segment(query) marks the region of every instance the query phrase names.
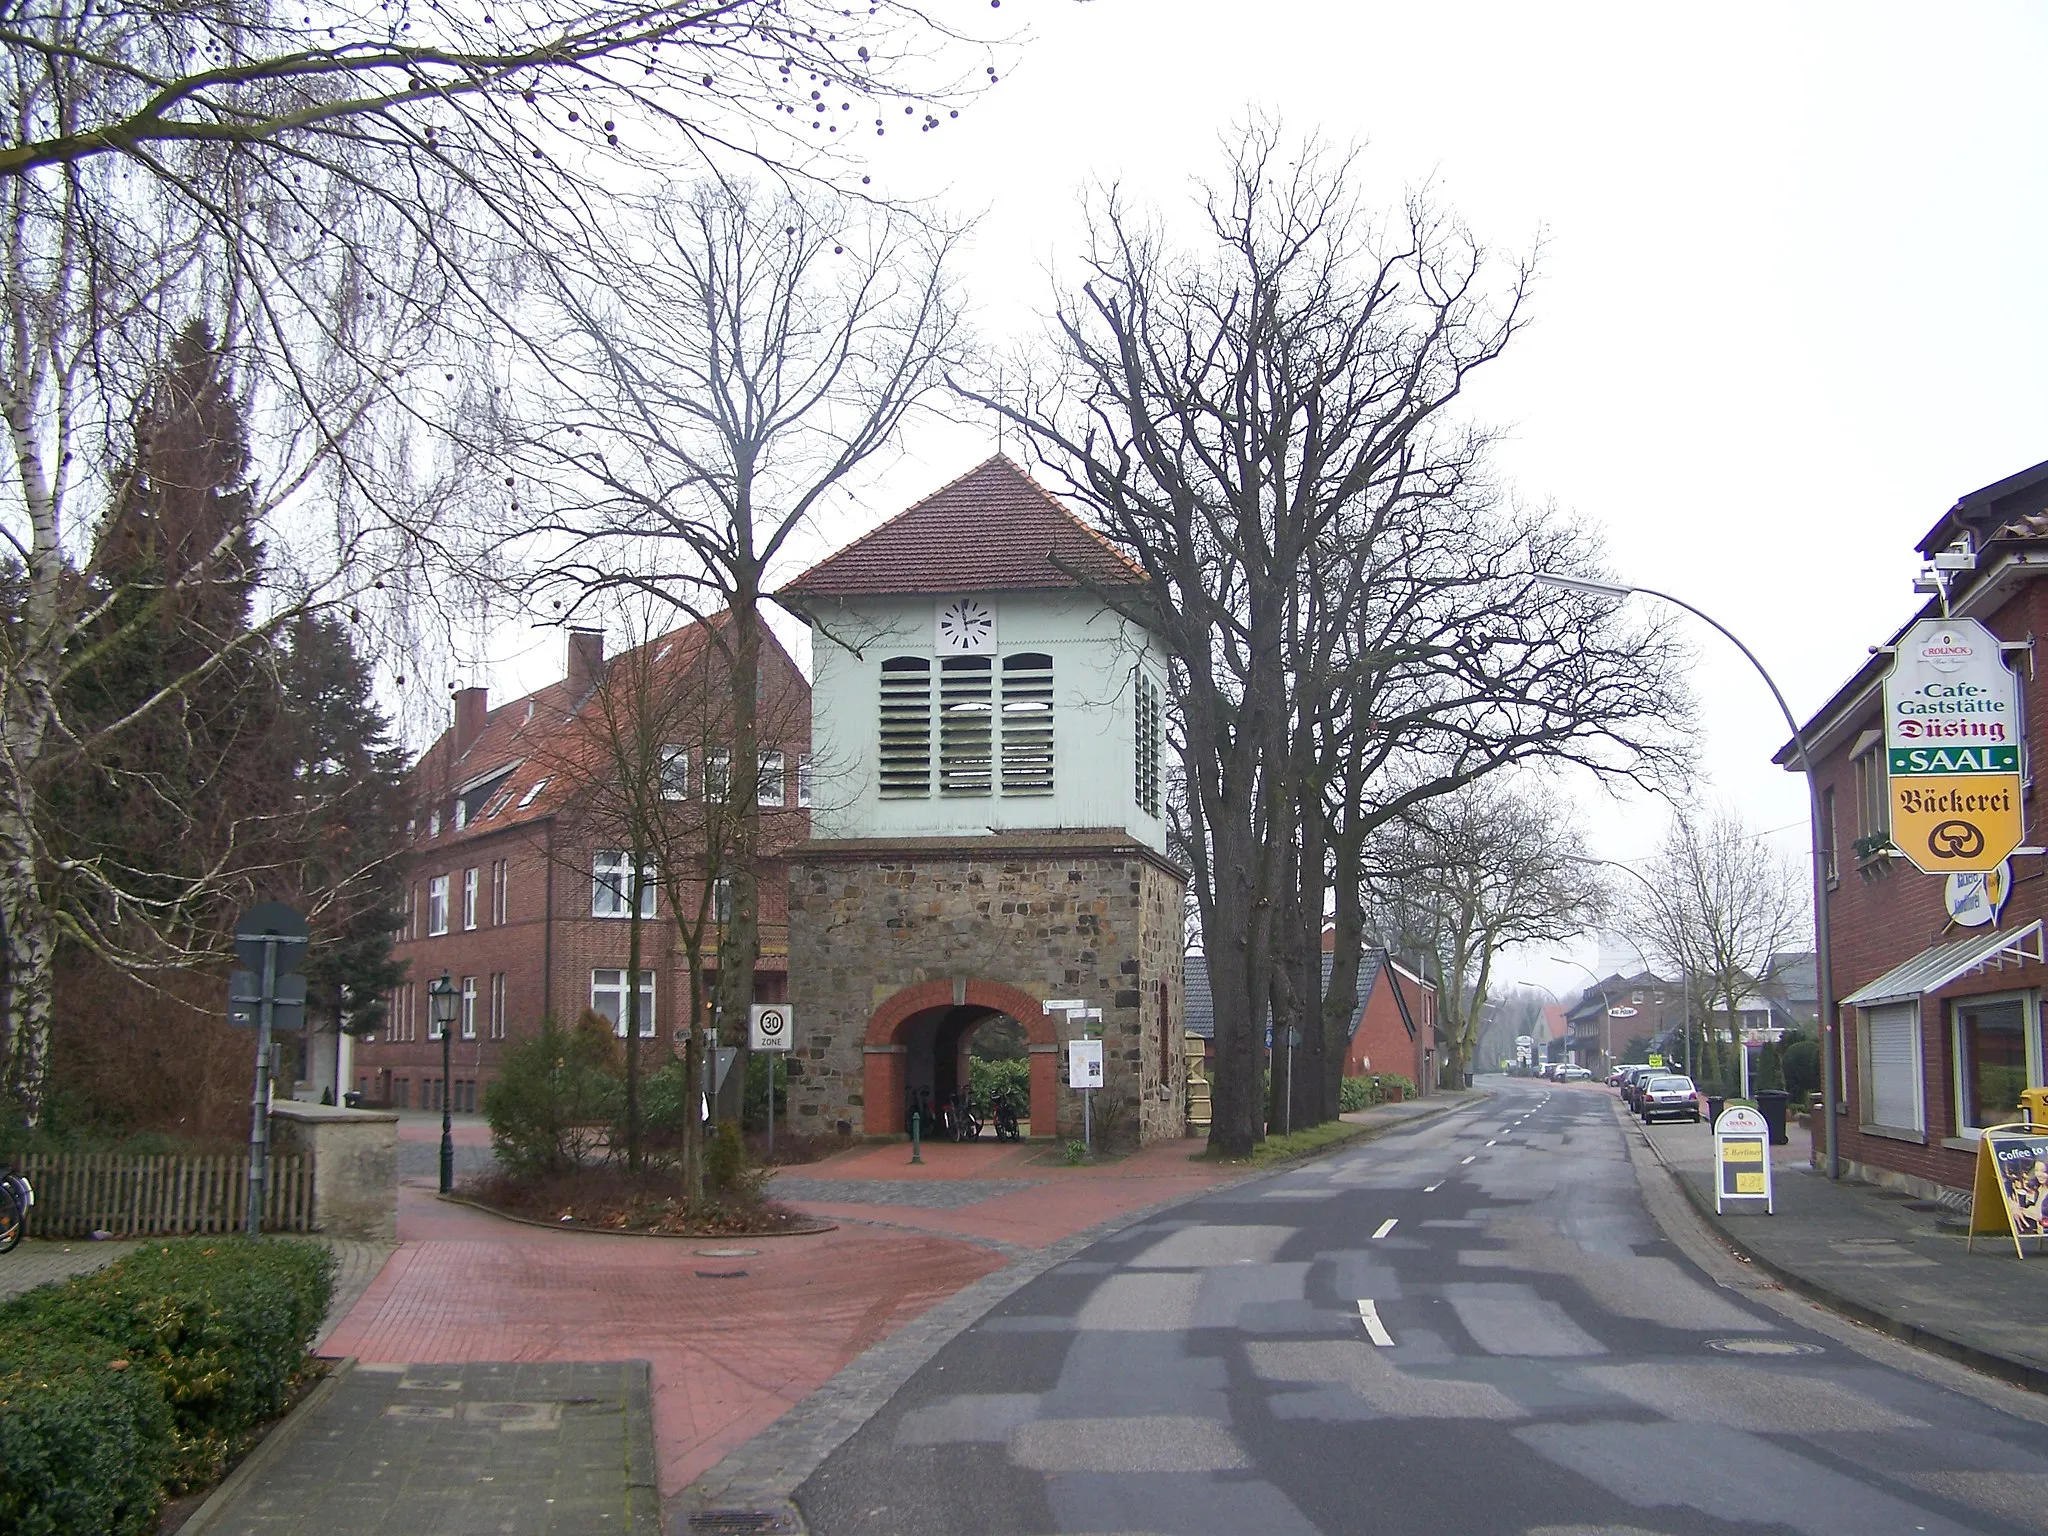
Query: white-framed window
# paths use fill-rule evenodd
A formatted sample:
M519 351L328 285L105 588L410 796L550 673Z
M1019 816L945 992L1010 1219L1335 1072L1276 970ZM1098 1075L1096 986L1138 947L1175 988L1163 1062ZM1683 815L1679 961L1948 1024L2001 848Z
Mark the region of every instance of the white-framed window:
M1136 730L1135 797L1138 807L1149 816L1158 817L1161 812L1161 775L1163 728L1161 688L1141 669L1136 676Z
M670 800L683 800L689 798L690 760L688 748L668 744L661 749L661 789L663 797Z
M809 809L813 803L813 755L807 751L798 755L796 771L796 807Z
M880 668L879 760L882 797L921 797L930 795L932 772L932 666L928 657L896 657L883 658Z
M480 886L480 870L472 866L464 871L462 903L462 926L465 931L475 930L478 923L478 902Z
M632 915L631 903L636 891L642 918L655 916L655 869L650 865L642 866L635 891L628 890L633 883L630 870L631 860L628 851L600 849L593 856L592 916L625 919Z
M2026 1088L2044 1082L2038 996L2030 992L1958 999L1949 1005L1951 1055L1956 1093L1956 1125L1960 1136L1969 1137L1989 1126L2024 1120L2019 1094Z
M1925 1136L1925 1112L1921 1065L1920 1006L1918 1000L1859 1010L1861 1088L1860 1121L1863 1129L1889 1132L1918 1139Z
M592 1011L607 1019L622 1038L626 1031L626 1002L625 979L628 973L624 968L592 970L591 1005ZM639 1032L642 1039L656 1036L655 1015L655 973L651 968L639 971Z
M780 750L762 752L759 759L758 790L757 800L759 805L766 807L779 807L785 804L785 756Z
M506 973L498 972L491 975L489 1026L490 1039L503 1040L506 1036Z
M1053 660L1049 653L1021 652L1002 657L1000 707L1000 789L1005 796L1052 794L1054 773Z
M705 752L705 790L707 798L714 803L723 803L728 795L730 787L731 752L722 749Z
M994 781L994 674L991 656L947 656L940 661L939 748L939 785L941 795L966 797L990 795Z
M478 978L465 975L461 980L460 1020L461 1038L465 1040L474 1040L477 1036L477 1009L479 993Z
M733 891L732 882L729 877L721 877L713 883L713 920L720 923L729 923L733 916Z
M444 874L430 878L428 885L427 931L430 936L445 935L449 930L449 912L450 876Z
M454 803L453 812L454 830L459 831L464 830L469 822L467 797L458 796Z
M440 834L441 828L441 812L437 807L430 811L428 823L428 835L429 839L437 838Z
M509 872L509 860L502 859L492 862L492 923L502 927L508 920Z
M427 1026L426 1038L430 1041L439 1041L442 1037L442 1027L436 1022L433 994L429 990L425 1006Z
M1852 760L1856 796L1858 841L1868 848L1889 837L1889 812L1888 779L1881 741L1874 741L1868 747L1856 753ZM1874 738L1877 733L1866 733Z

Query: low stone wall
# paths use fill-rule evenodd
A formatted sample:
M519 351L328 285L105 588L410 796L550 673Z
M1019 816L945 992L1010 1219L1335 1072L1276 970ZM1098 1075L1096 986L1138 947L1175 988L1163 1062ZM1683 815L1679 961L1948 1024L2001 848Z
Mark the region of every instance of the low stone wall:
M279 1153L297 1155L311 1163L313 1179L312 1229L339 1238L388 1242L396 1239L398 1160L398 1115L392 1113L283 1101L273 1104L270 1119L271 1146Z

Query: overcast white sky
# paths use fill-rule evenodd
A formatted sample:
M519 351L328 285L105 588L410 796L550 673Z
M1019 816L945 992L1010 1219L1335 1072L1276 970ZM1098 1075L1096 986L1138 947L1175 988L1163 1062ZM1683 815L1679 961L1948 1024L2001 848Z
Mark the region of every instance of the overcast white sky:
M1741 3L1688 9L1635 5L1268 0L1254 7L1201 0L1006 0L994 19L1029 33L997 87L938 134L891 136L877 190L933 191L980 223L961 270L983 336L998 342L1028 330L1074 243L1078 186L1095 176L1172 206L1216 163L1216 137L1249 107L1276 112L1291 128L1364 143L1368 189L1385 200L1424 180L1487 241L1511 250L1546 241L1533 325L1471 397L1475 413L1511 429L1501 463L1523 495L1548 499L1604 531L1616 577L1673 591L1713 613L1758 652L1800 714L1816 707L1913 608L1914 542L1959 495L2048 457L2047 98L2048 6ZM1712 788L1791 853L1804 851L1804 790L1768 762L1786 734L1761 683L1726 642L1702 629L1696 677ZM916 431L867 506L817 530L814 551L836 546L989 454L993 428L931 426ZM1589 806L1591 852L1626 861L1649 853L1662 830L1660 806ZM558 639L498 657L483 673L499 698L559 675ZM1516 972L1563 990L1581 973L1534 959Z

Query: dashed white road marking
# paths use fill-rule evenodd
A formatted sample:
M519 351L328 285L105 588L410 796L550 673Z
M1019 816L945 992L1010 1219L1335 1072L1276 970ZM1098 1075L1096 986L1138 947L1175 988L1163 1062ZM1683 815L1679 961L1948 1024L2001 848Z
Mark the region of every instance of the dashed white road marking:
M1489 1139L1485 1145L1490 1148L1497 1145L1497 1141L1493 1139Z
M1397 1226L1398 1218L1388 1218L1378 1227L1372 1235L1373 1240L1383 1239Z
M1358 1304L1359 1313L1366 1332L1374 1344L1381 1347L1393 1347L1394 1340L1377 1313L1375 1303L1370 1299L1359 1299Z
M1474 1155L1469 1155L1461 1160L1461 1166L1470 1164L1475 1160L1476 1154Z
M1440 1180L1437 1183L1427 1186L1423 1192L1427 1193L1434 1192L1441 1187L1444 1181Z

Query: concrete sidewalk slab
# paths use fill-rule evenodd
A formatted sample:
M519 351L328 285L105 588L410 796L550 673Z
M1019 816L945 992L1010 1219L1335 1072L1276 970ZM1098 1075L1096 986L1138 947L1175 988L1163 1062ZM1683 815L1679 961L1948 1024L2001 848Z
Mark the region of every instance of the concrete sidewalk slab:
M488 1531L504 1536L573 1536L604 1532L654 1536L660 1519L653 1464L648 1374L644 1361L593 1363L484 1363L440 1367L356 1365L319 1389L184 1526L185 1536L298 1536L342 1532L355 1536L442 1536Z
M2048 1259L2016 1257L2010 1242L1979 1239L1970 1252L1957 1213L1946 1206L1851 1180L1831 1181L1783 1148L1773 1149L1776 1213L1713 1213L1712 1136L1708 1126L1667 1123L1639 1130L1703 1215L1728 1240L1787 1285L1872 1327L2036 1390L2048 1392Z

